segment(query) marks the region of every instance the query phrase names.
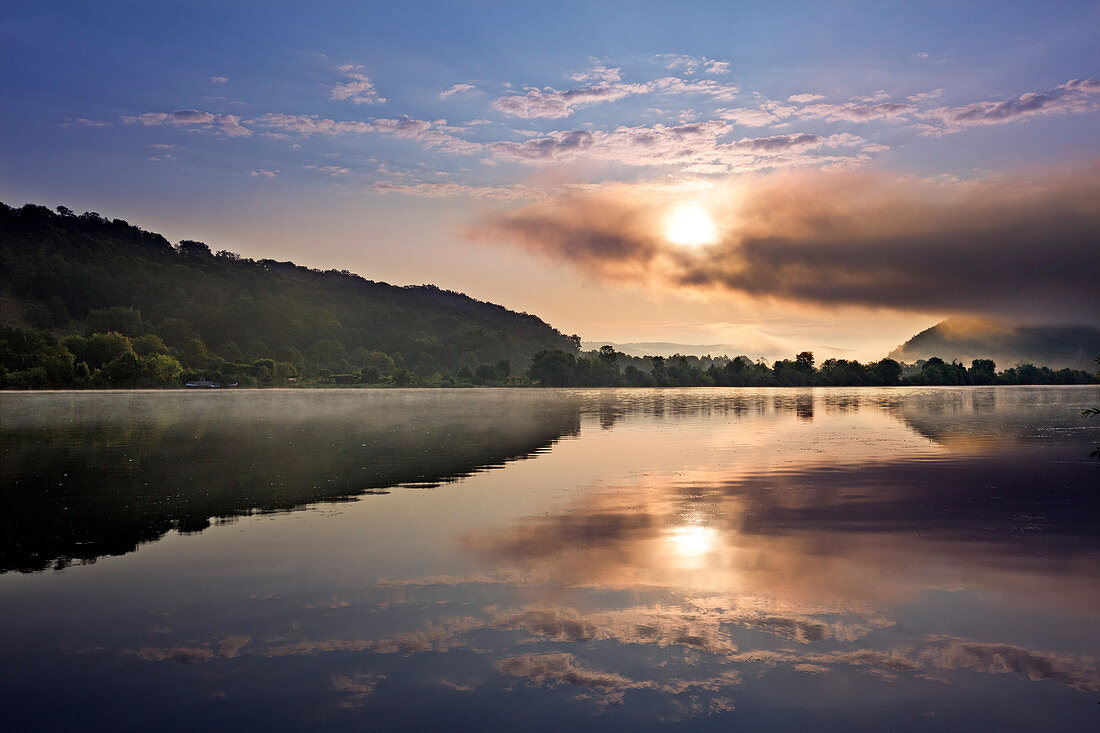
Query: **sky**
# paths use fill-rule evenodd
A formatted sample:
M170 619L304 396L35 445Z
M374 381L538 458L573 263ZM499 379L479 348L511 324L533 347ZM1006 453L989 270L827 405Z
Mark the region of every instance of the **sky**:
M1094 275L1100 268L1100 3L923 2L751 3L401 3L5 2L0 44L4 88L0 110L0 201L95 211L179 239L195 239L251 257L340 269L399 285L429 283L530 313L588 341L741 344L748 355L776 358L809 348L820 356L877 359L918 331L952 315L1036 323L1095 323L1100 301Z

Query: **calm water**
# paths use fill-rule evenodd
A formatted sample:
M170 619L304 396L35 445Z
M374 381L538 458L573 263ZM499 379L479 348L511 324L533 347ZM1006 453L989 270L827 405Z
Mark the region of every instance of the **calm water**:
M1079 417L1081 406L1100 405L1098 388L318 391L2 394L2 511L0 515L0 729L460 729L517 730L678 728L964 729L1098 730L1100 720L1100 462L1088 455L1100 442L1100 420Z

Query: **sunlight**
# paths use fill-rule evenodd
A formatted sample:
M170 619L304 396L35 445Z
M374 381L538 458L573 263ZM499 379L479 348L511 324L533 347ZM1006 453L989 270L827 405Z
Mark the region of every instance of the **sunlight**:
M699 525L691 525L673 529L669 535L669 540L677 555L692 560L700 558L709 553L714 547L717 532L712 528Z
M696 247L716 242L718 238L718 231L712 216L703 206L697 203L682 203L677 206L668 214L665 224L665 237L674 244Z

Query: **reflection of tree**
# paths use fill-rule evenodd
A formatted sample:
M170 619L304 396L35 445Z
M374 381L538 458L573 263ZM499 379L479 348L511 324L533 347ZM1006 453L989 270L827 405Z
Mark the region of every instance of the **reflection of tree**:
M343 501L398 485L435 486L505 462L537 454L580 427L576 405L568 400L534 402L480 397L466 403L427 393L410 396L372 392L323 396L316 394L227 395L119 396L57 395L48 410L37 395L21 407L5 401L2 480L4 507L0 515L0 571L34 571L128 552L171 531L202 531L212 519L291 509L315 502Z

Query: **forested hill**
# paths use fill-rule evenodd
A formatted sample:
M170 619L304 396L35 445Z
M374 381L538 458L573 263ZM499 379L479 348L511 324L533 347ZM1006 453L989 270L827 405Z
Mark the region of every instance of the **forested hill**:
M522 371L537 351L559 349L577 353L577 343L534 316L428 285L400 287L365 279L347 271L321 271L275 260L253 260L187 240L173 246L163 236L91 212L79 216L60 206L57 213L36 204L15 208L0 203L0 292L5 299L3 316L8 356L24 348L66 348L88 370L75 376L84 379L131 351L109 383L158 384L179 364L175 379L200 377L240 383L363 374L395 383L481 372L499 379ZM122 335L128 343L119 340L90 342L96 333ZM19 363L6 366L8 374L18 371ZM149 360L162 355L160 370Z
M948 319L917 334L891 352L889 357L901 361L914 361L935 356L967 362L976 358L989 358L1000 364L1011 365L1019 362L1049 365L1054 368L1069 368L1090 371L1095 368L1095 358L1100 352L1100 329L1092 326L1017 326L976 320Z

